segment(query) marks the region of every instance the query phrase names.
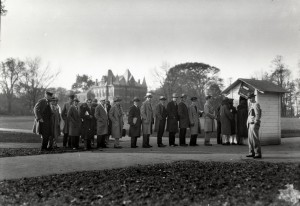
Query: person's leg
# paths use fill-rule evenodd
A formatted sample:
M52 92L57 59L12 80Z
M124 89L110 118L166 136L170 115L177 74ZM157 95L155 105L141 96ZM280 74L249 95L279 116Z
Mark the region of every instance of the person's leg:
M212 146L212 144L210 144L210 138L211 132L205 132L205 138L204 145L208 146Z
M116 137L115 140L114 144L114 148L122 148L120 145L119 141L119 137Z
M96 148L100 148L101 146L101 141L102 135L97 135L97 144Z
M147 134L143 134L142 146L145 148L148 148L147 141Z
M255 156L259 156L263 155L261 153L261 146L259 138L259 128L261 128L257 125L254 125L253 132L253 147L255 154Z
M136 144L136 137L131 137L131 148L135 148Z
M179 145L183 145L184 143L184 128L180 128L179 131Z
M219 121L217 121L217 144L222 144L221 129L221 122Z
M150 134L148 134L147 137L147 144L149 147L153 147L150 145Z
M48 136L46 135L42 135L41 138L41 151L46 150L47 150L48 140Z
M248 132L248 142L249 152L249 156L253 156L255 155L253 143L253 133L252 135L253 131L253 126L251 125L249 125Z
M63 147L67 147L68 139L68 133L64 133L63 140Z

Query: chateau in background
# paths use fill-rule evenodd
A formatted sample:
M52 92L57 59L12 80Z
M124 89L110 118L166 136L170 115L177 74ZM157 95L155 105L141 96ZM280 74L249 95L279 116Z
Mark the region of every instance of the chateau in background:
M113 104L113 96L117 96L121 97L122 101L121 103L124 111L128 111L129 108L132 104L132 100L135 96L139 97L142 102L147 92L147 85L144 77L142 84L140 80L136 81L128 69L127 69L123 75L120 76L116 75L116 77L110 69L107 74L108 75L103 75L100 82L96 81L95 85L88 89L87 91L77 94L78 99L82 102L85 102L90 95L95 97L98 101L104 97L107 101L108 99Z

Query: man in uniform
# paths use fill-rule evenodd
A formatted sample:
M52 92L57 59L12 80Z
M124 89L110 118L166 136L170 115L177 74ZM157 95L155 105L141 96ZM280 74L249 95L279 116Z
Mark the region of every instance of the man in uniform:
M39 128L39 129L38 133L41 134L42 138L42 142L41 151L43 151L48 150L47 146L48 146L49 139L51 135L51 127L52 129L51 123L51 119L52 113L50 105L50 101L52 97L53 93L49 91L46 91L45 93L45 97L39 100L35 106L34 108L35 122L35 127Z
M167 122L167 130L169 133L169 145L174 147L179 145L177 144L175 144L175 136L178 131L178 108L177 101L178 95L175 93L173 93L172 96L172 101L170 101L167 105L167 111L168 115Z
M179 127L180 129L179 134L180 146L188 146L188 144L186 144L186 133L187 129L189 126L190 125L189 118L188 106L186 104L187 95L186 94L182 94L181 97L181 101L178 105L178 109L179 123Z
M248 114L247 124L248 128L248 139L249 151L249 155L247 155L247 157L260 158L262 157L261 151L261 147L259 137L259 131L261 120L261 111L260 104L255 101L255 94L252 93L248 95L248 98L250 102L250 108Z

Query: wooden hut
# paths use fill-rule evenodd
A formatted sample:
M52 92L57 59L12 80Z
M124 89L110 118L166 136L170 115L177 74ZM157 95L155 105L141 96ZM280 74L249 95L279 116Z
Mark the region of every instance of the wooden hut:
M262 110L262 114L260 131L260 135L261 145L281 144L281 95L287 92L286 90L270 82L265 80L243 79L238 79L232 84L223 91L222 93L229 98L234 99L234 105L237 106L242 98L246 98L246 96L249 92L253 92L256 96L256 100L260 105Z

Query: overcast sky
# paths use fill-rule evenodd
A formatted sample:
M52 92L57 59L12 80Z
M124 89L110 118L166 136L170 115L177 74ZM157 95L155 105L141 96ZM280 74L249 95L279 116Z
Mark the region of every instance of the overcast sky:
M145 77L150 88L156 88L151 70L158 68L166 61L172 66L180 63L191 62L202 62L221 68L220 77L225 78L225 83L231 76L234 80L238 78L249 78L257 71L270 69L270 62L277 55L282 55L285 62L294 73L298 75L300 55L300 0L167 0L40 0L3 0L9 13L1 19L1 29L0 62L9 57L21 58L40 56L45 64L49 63L53 70L61 69L61 73L54 85L70 89L71 85L75 82L76 74L86 74L98 79L110 69L116 74L123 74L128 68L137 80Z

